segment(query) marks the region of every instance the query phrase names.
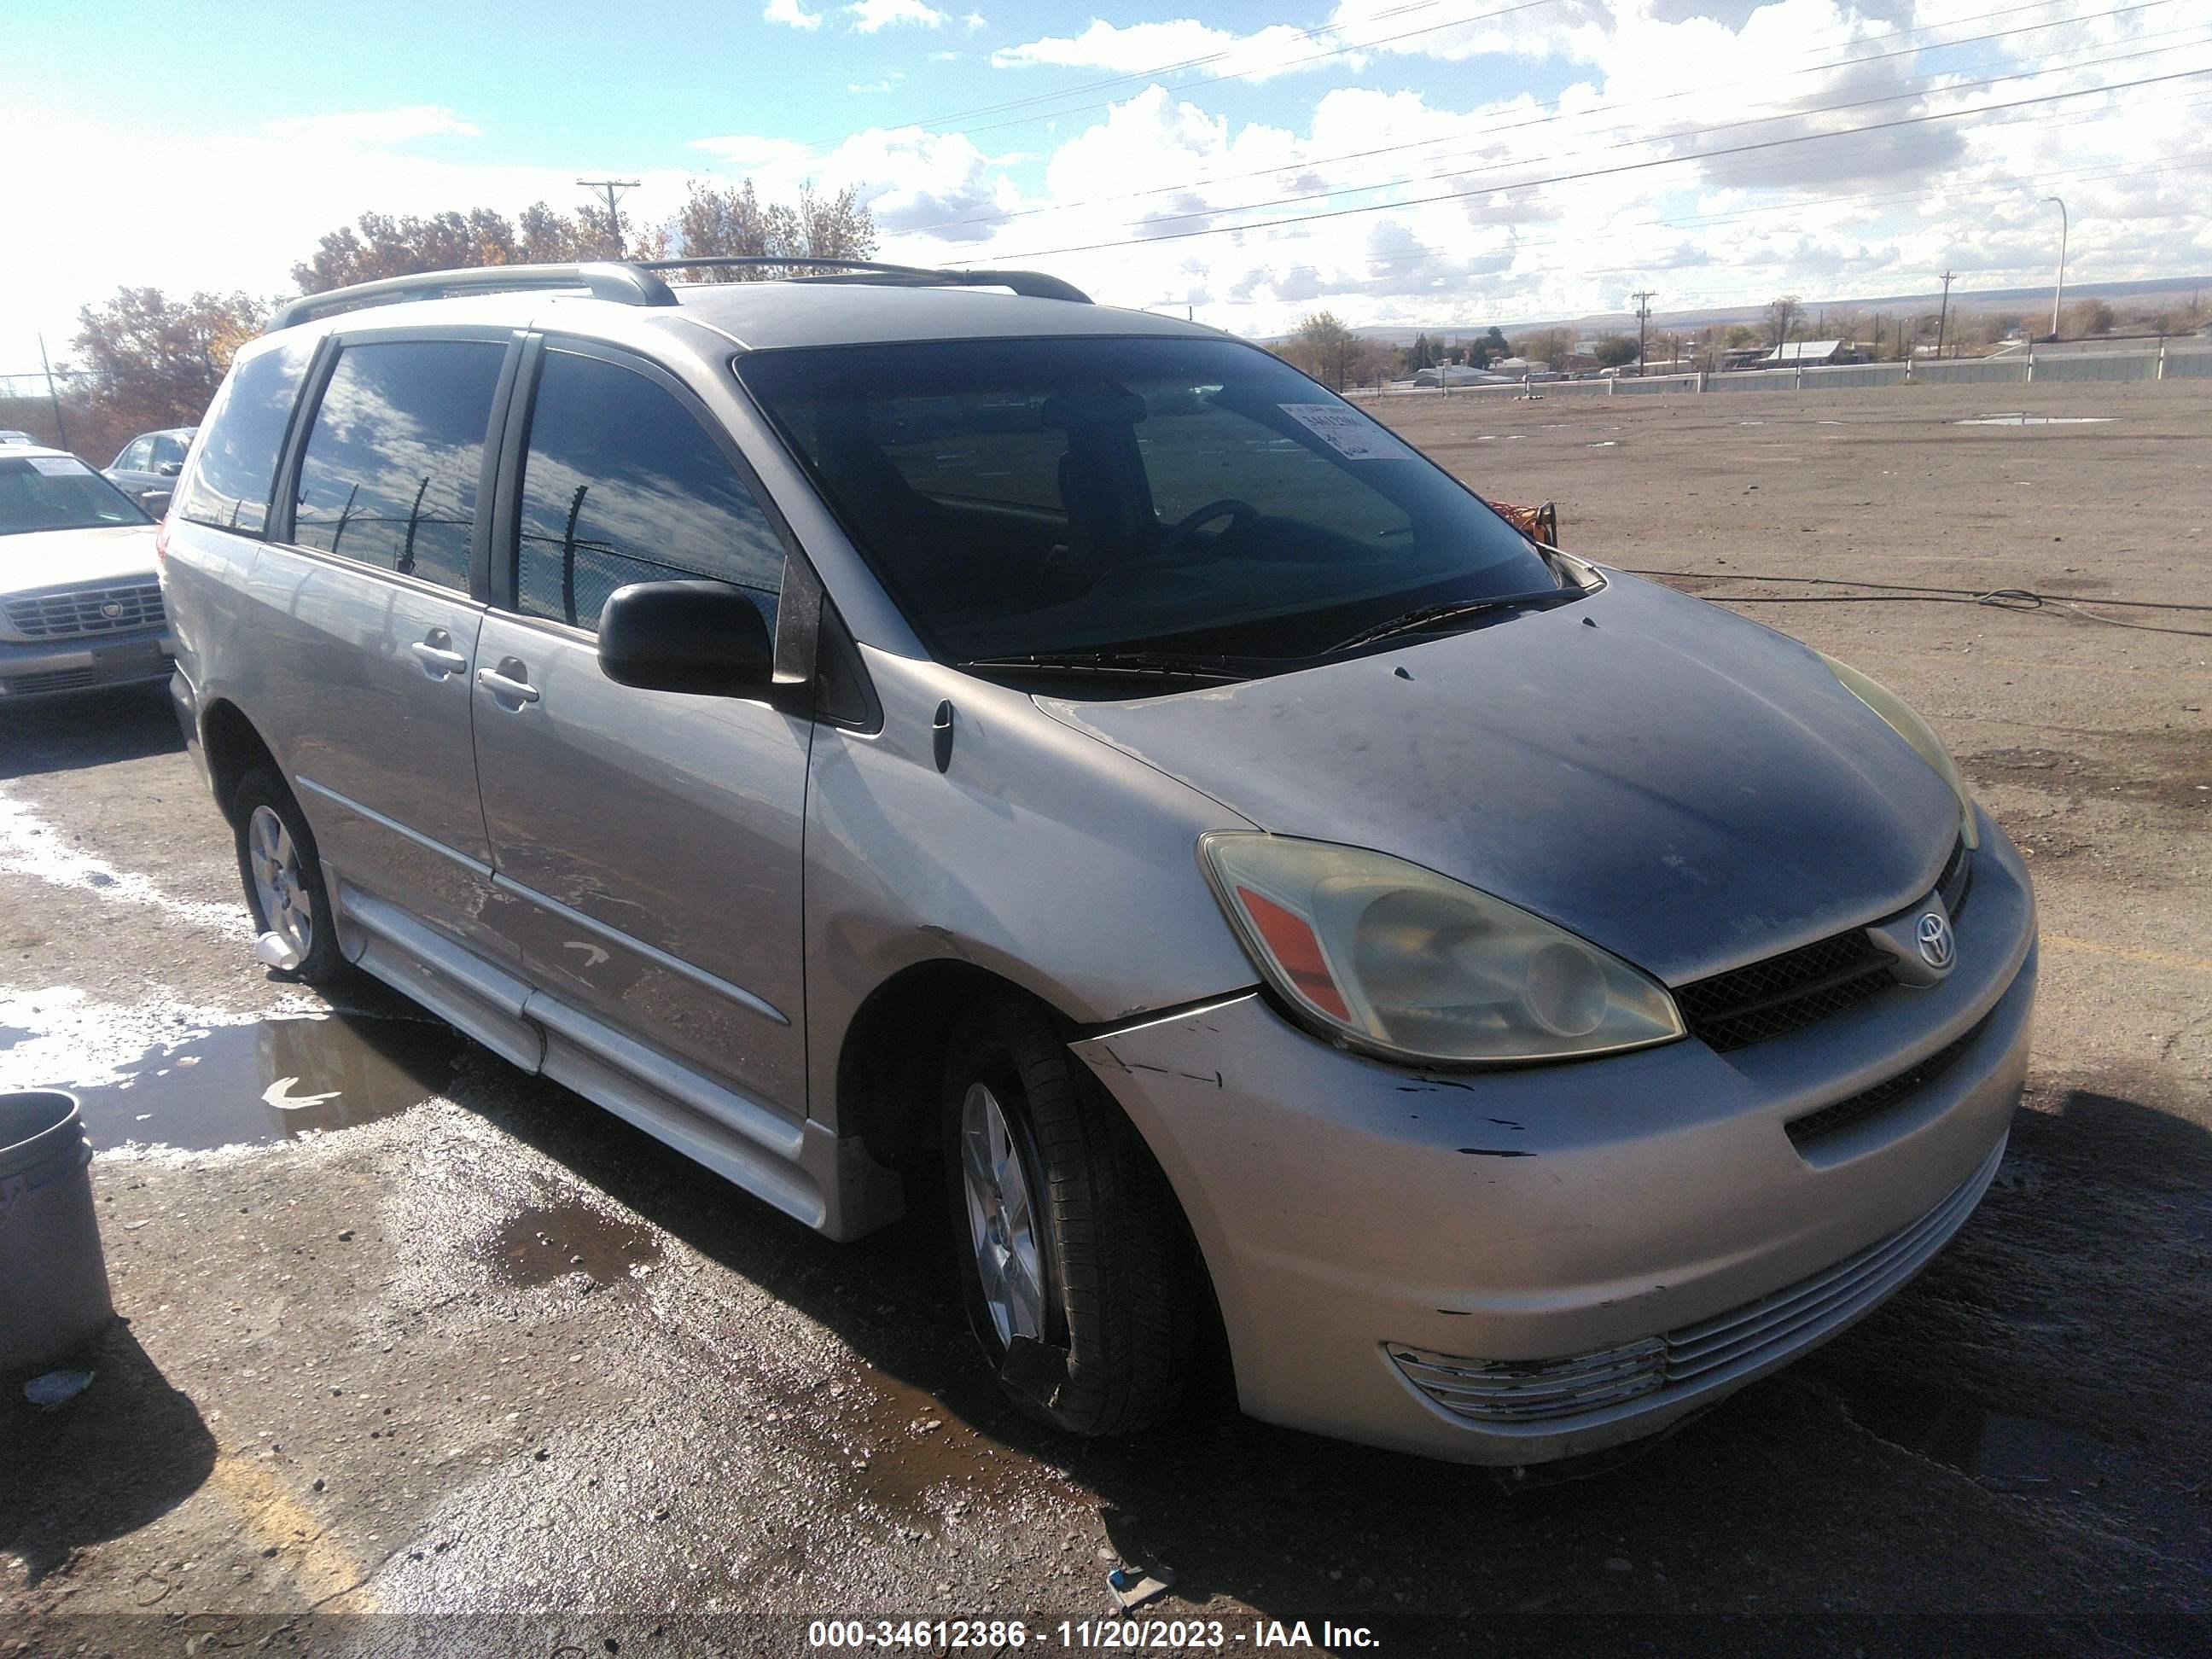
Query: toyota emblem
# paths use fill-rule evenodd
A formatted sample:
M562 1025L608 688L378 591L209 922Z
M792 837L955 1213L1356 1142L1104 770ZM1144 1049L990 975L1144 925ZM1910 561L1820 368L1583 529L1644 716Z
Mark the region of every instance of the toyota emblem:
M1938 912L1929 911L1919 917L1916 931L1919 954L1929 967L1941 971L1948 969L1953 964L1955 951L1954 933L1948 920Z
M103 603L100 607L100 614L105 617L112 619L122 616L124 607L120 602L111 600Z

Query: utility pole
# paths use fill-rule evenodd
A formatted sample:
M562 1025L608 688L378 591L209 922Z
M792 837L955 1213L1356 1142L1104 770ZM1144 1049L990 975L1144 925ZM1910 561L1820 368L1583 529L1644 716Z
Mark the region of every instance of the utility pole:
M1637 290L1634 296L1639 303L1637 313L1639 324L1638 374L1640 379L1644 374L1645 344L1650 313L1649 301L1656 291L1651 290Z
M1936 355L1940 361L1943 356L1948 317L1948 299L1951 286L1954 279L1954 273L1947 270L1941 276L1943 290L1939 316L1939 325Z
M49 395L50 404L57 428L57 448L69 450L65 423L55 386L54 378L41 331L38 336L42 367Z
M638 187L640 181L635 180L578 179L576 185L601 192L606 200L612 256L617 259L623 257L623 243L617 203L620 192Z
M2069 229L2069 221L2066 208L2062 199L2055 197L2044 198L2044 204L2059 205L2062 217L2062 244L2054 295L2051 333L2052 343L2056 343L2059 338L2061 306L2063 298Z

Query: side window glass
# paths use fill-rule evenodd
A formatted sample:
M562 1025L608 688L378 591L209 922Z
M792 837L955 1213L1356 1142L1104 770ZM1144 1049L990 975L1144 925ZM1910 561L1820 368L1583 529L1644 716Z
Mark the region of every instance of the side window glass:
M129 444L113 465L117 471L143 471L148 469L150 459L151 440L148 438L140 438Z
M506 348L493 343L438 341L375 343L344 348L321 400L301 464L293 538L299 544L466 592L470 587L470 555L483 444Z
M171 464L181 465L185 458L185 444L174 435L164 434L153 440L151 459L155 468Z
M640 581L708 578L748 589L772 631L786 558L782 544L744 479L690 412L672 394L641 374L601 360L555 349L546 353L534 402L522 485L517 562L517 608L520 612L594 629L606 599L617 587Z
M177 487L173 511L186 521L258 535L264 531L280 450L313 348L309 342L279 340L235 365L202 424L189 464Z

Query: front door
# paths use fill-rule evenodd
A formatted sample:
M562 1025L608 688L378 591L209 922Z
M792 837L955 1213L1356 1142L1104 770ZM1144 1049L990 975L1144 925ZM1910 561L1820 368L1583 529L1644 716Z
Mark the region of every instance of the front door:
M800 910L801 836L811 723L756 702L638 690L606 679L596 659L596 623L608 594L628 583L703 576L745 586L773 625L787 554L747 471L678 382L660 369L599 347L553 343L544 351L528 422L514 563L478 639L474 696L478 775L492 842L499 914L531 979L550 994L792 1121L805 1116Z
M511 347L499 340L368 340L343 346L320 398L299 467L289 540L266 547L252 573L274 732L323 857L343 880L471 943L496 942L482 916L489 896L489 847L476 787L470 693L484 607L471 596L472 558L487 436Z

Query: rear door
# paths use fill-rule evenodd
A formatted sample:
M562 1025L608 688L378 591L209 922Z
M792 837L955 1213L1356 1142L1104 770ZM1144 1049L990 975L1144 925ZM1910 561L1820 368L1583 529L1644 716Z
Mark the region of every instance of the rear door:
M320 394L303 434L280 526L254 569L270 733L316 834L319 855L344 880L464 940L496 945L483 915L489 895L490 850L476 787L470 693L484 607L473 595L486 559L488 528L478 511L496 468L492 423L501 416L520 346L511 335L345 338L323 363Z
M749 468L677 379L645 361L600 346L552 341L544 349L520 445L518 524L495 561L494 604L477 646L475 694L477 767L503 920L530 979L558 1002L585 1012L795 1126L805 1115L800 924L801 836L811 722L758 702L638 690L605 678L595 656L597 618L608 594L626 583L706 576L744 586L775 629L787 549ZM631 1055L618 1063L650 1069L653 1061Z

